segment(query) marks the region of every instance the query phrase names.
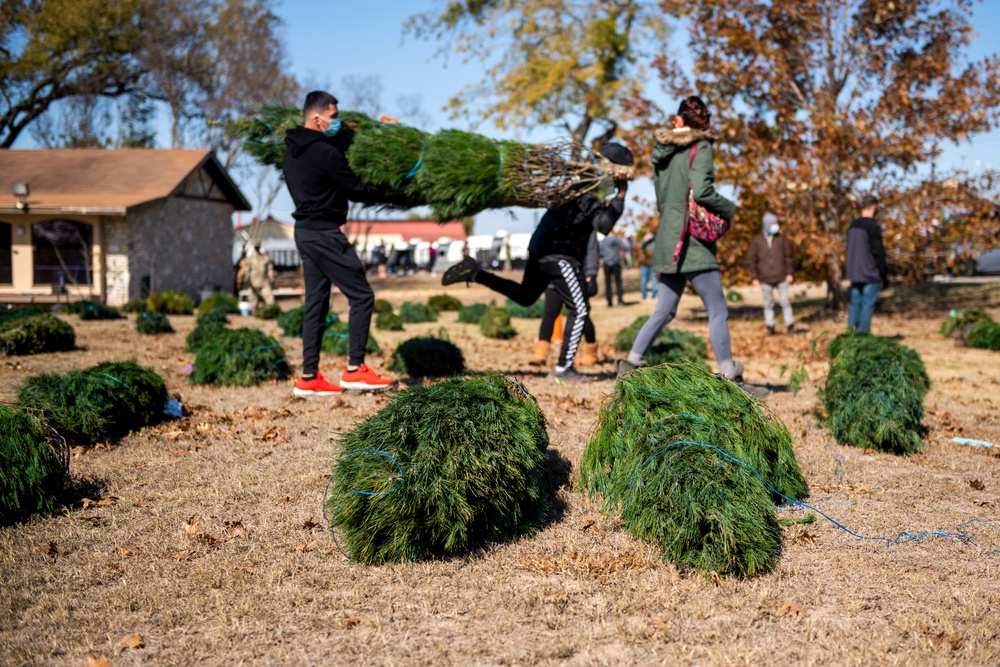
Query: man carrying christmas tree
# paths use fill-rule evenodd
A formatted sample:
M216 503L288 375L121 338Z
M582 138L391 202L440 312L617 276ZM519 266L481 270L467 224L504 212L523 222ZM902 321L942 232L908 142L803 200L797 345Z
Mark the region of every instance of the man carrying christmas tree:
M293 390L294 395L332 395L345 389L378 390L387 388L392 381L381 377L364 364L375 295L367 280L364 268L354 248L341 229L346 220L349 201L377 203L386 199L381 189L362 183L350 168L345 155L352 138L350 129L341 125L336 98L326 92L315 91L307 94L304 105L304 126L291 129L286 133L283 166L284 177L295 206L295 240L301 259L305 284L305 316L303 324L303 371ZM341 375L339 386L330 382L319 370L319 355L329 307L331 285L336 285L347 299L350 307L348 331L350 349L347 369Z
M622 214L628 183L627 176L617 175L613 178L618 194L606 204L588 193L546 211L529 242L529 255L521 284L481 270L477 262L470 257L448 269L441 280L443 285L474 281L502 294L525 307L533 305L551 282L567 310L563 342L558 363L548 378L558 384L588 382L589 378L576 372L574 362L589 311L586 282L583 273L583 264L587 251L588 241L593 231L608 234ZM608 143L600 148L600 154L615 164L630 166L635 162L631 151L621 144Z

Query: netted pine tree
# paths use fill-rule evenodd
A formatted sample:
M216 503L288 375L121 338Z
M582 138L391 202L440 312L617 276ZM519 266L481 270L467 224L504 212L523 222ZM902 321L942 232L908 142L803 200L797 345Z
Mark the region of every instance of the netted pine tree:
M530 306L523 306L508 298L505 303L505 307L512 317L523 319L541 319L544 314L544 299L539 299Z
M439 377L459 374L465 370L464 358L460 349L449 341L433 337L416 337L408 340L399 345L394 352L388 369L412 377Z
M240 312L237 299L234 295L223 292L215 292L210 295L201 301L196 309L199 316L204 316L214 312L220 312L226 314L236 314Z
M994 351L1000 351L1000 324L991 321L979 321L970 328L968 333L965 338L966 343L970 348L984 349Z
M163 314L184 315L189 315L194 313L194 304L190 297L186 294L177 290L167 290L163 292L151 294L147 299L147 310Z
M137 315L135 323L135 327L137 332L144 335L154 335L164 333L174 333L174 330L167 316L159 312L153 311L145 311Z
M517 332L511 325L511 317L509 311L504 308L494 307L486 311L480 319L479 324L480 330L483 335L489 338L498 339L508 339L516 336Z
M349 326L347 322L338 322L331 325L325 330L321 345L322 352L333 354L339 356L348 356L350 351ZM369 334L366 346L366 353L371 354L381 354L381 347L373 335Z
M676 363L686 360L698 363L708 369L707 364L703 361L708 355L707 344L701 336L684 330L664 328L644 357L648 365L652 366L668 363ZM615 348L623 353L631 350L639 331L650 316L641 316L628 326L618 331L615 338Z
M389 311L380 313L377 315L375 325L377 329L384 331L399 331L404 330L404 326L403 322L398 315Z
M478 324L486 312L490 310L491 306L481 303L477 303L461 308L459 311L457 320L461 323Z
M37 512L49 513L58 507L69 462L68 449L64 440L40 419L38 413L0 403L0 526L22 520Z
M400 320L405 323L410 323L433 322L437 321L437 312L432 308L424 304L409 302L405 302L400 306L398 315Z
M458 298L448 294L440 294L429 297L427 305L431 308L438 312L453 311L461 311L463 304Z
M228 330L206 342L197 353L190 381L194 384L252 386L269 379L284 379L290 372L283 348L276 340L257 329L240 328L233 330Z
M326 507L332 524L352 561L373 564L458 556L510 537L535 533L548 514L549 500L543 467L548 440L544 419L535 399L516 383L494 372L480 376L450 380L428 387L412 387L399 392L387 405L340 440Z
M24 355L71 350L75 348L75 332L72 326L54 315L44 313L10 320L5 324L0 325L0 355Z

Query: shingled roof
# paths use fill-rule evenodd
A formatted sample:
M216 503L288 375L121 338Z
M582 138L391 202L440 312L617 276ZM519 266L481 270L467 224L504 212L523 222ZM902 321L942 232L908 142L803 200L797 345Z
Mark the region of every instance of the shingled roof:
M129 209L174 195L192 196L190 176L199 172L205 174L211 183L199 183L199 197L230 202L236 210L250 210L251 206L212 152L207 150L115 149L68 149L16 150L0 150L0 213L19 212L10 185L17 182L28 182L30 191L27 201L31 213L63 213L124 215Z

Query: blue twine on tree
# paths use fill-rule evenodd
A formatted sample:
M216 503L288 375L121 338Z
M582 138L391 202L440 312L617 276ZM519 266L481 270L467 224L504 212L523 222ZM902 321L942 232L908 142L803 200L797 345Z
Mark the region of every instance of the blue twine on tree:
M856 538L864 540L884 542L888 548L901 543L912 542L927 537L936 536L952 539L958 539L977 547L995 553L1000 553L1000 549L989 549L972 540L967 533L944 531L928 531L914 535L907 531L902 531L894 538L876 537L861 535L851 530L814 506L786 496L775 489L755 468L713 445L694 441L676 441L667 445L644 460L633 475L626 492L626 500L623 511L623 516L627 508L630 494L635 481L642 468L655 458L677 445L688 444L702 447L713 450L734 462L745 467L755 474L774 494L782 498L787 502L815 512L843 531ZM997 530L994 525L977 518L975 518L957 525L958 529L970 523L981 523Z
M358 490L348 492L344 495L380 496L394 493L400 485L404 474L401 465L392 456L385 451L373 449L359 449L350 453L337 465L329 478L324 492L322 506L322 514L337 548L346 559L350 558L340 545L335 532L333 524L336 514L335 512L332 517L328 517L326 509L329 489L340 467L350 458L356 454L363 453L374 453L388 458L397 468L399 475L395 485L389 491L379 492L373 492Z
M421 141L421 152L417 162L414 166L403 178L400 184L401 185L410 178L414 176L422 170L422 160L424 156L426 145L425 141Z

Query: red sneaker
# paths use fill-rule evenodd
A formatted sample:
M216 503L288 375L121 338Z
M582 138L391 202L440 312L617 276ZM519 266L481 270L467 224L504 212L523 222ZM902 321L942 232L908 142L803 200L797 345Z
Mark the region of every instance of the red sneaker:
M382 390L387 388L392 384L391 380L379 376L365 364L361 364L356 370L352 371L345 370L342 374L340 382L341 389L364 390Z
M330 395L342 393L343 389L339 386L332 383L321 373L317 373L316 377L310 381L299 377L296 382L293 390L293 394L299 396L315 396Z

